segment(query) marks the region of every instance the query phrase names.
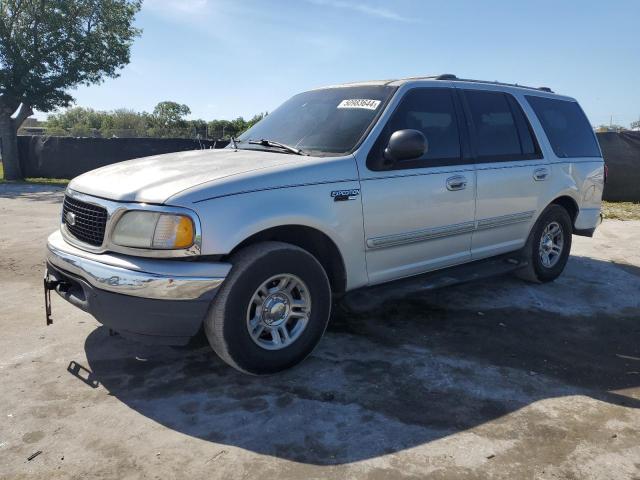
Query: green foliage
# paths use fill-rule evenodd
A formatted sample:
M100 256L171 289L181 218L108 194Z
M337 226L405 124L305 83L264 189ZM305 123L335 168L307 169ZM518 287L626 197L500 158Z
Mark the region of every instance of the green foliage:
M201 138L220 139L238 135L252 126L264 117L267 113L255 115L251 120L247 121L240 117L233 120L215 120L208 122L200 119L194 120L187 120L183 118L191 112L189 106L170 101L164 101L157 104L152 113L140 112L124 109L120 109L112 111L97 111L93 109L80 107L71 108L61 113L49 115L46 122L46 134L51 135L89 136L96 137L160 137L167 138L172 137Z
M5 172L9 180L19 180L23 177L18 159L17 132L25 119L32 115L34 109L46 112L69 105L73 99L68 90L74 87L98 83L106 77L117 77L117 71L129 63L131 43L141 32L133 26L134 19L141 6L141 0L0 0L0 134ZM96 119L92 118L88 123L80 124L79 129L91 128Z
M239 117L234 120L214 120L209 122L208 125L209 136L216 138L228 138L231 136L238 136L266 116L269 113L265 112L263 113L257 114L248 121L245 121L243 117Z
M183 118L191 113L190 108L186 105L171 101L164 101L157 104L150 118L151 124L150 135L156 137L171 137L182 136L179 134L188 128L188 122Z
M76 107L68 110L63 114L49 116L47 122L47 129L48 133L57 132L67 132L72 136L93 136L94 132L101 129L105 114L101 112L86 108Z
M147 136L148 125L149 121L149 115L145 113L141 114L132 110L124 109L118 109L111 112L101 112L103 115L103 120L100 129L100 134L104 137L140 137Z
M61 135L95 137L147 136L148 124L148 114L140 114L132 110L122 109L115 110L111 112L98 111L88 108L76 107L67 110L62 113L49 115L46 122L46 133L50 135Z
M176 124L184 120L182 118L191 113L190 108L186 105L171 101L164 101L159 103L158 103L154 109L153 114L157 122L162 125L167 125Z
M100 82L104 77L116 77L118 70L129 63L131 44L140 31L133 26L133 20L141 5L141 0L1 0L0 5L0 107L12 113L22 104L41 111L49 111L57 107L69 105L73 98L66 90L81 84L87 85Z

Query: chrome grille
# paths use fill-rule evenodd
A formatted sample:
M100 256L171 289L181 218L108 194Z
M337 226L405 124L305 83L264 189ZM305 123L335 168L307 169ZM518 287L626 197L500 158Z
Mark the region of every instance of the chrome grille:
M65 225L68 232L80 241L96 247L101 246L103 242L108 214L106 209L102 207L77 200L69 196L65 196L62 214L62 221Z

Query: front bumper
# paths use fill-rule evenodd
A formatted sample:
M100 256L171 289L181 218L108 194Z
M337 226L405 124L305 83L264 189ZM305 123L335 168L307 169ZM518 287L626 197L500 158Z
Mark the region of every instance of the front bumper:
M61 282L56 289L57 293L67 301L91 314L100 322L124 335L151 343L184 344L198 332L211 301L230 270L231 265L225 263L143 258L114 254L95 254L81 250L67 243L58 230L49 237L47 247L47 276Z

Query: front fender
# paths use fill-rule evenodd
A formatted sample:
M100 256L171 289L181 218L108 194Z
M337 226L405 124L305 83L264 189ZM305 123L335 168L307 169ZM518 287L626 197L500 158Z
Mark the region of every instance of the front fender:
M347 288L350 289L365 285L367 281L366 267L364 255L364 239L361 198L358 194L351 200L337 202L331 193L337 190L359 190L360 186L357 180L279 188L220 197L193 204L202 222L202 255L227 254L245 240L255 234L273 227L289 225L296 225L314 228L328 236L337 246L343 258L347 275Z

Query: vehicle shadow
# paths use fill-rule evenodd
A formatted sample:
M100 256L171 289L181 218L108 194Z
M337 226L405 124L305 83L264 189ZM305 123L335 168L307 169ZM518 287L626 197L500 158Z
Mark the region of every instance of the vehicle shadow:
M572 257L565 280L535 287L510 277L451 287L445 292L424 292L387 300L379 307L364 313L352 313L336 307L328 332L316 351L300 366L272 377L255 377L242 374L227 366L203 343L184 348L142 346L119 337L107 338L107 328L97 328L86 340L85 348L92 375L113 395L136 411L170 428L195 437L295 461L320 465L344 464L403 450L484 424L544 399L575 395L636 409L640 408L640 308L620 284L639 292L640 268L631 265L621 266L584 257ZM551 291L570 303L596 301L592 312L560 314L550 307L528 305L532 288L539 296ZM598 306L596 290L613 305L626 298L618 312ZM474 308L452 309L442 306L460 298ZM520 300L507 309L500 301L505 292ZM585 271L604 272L599 278L579 278Z

